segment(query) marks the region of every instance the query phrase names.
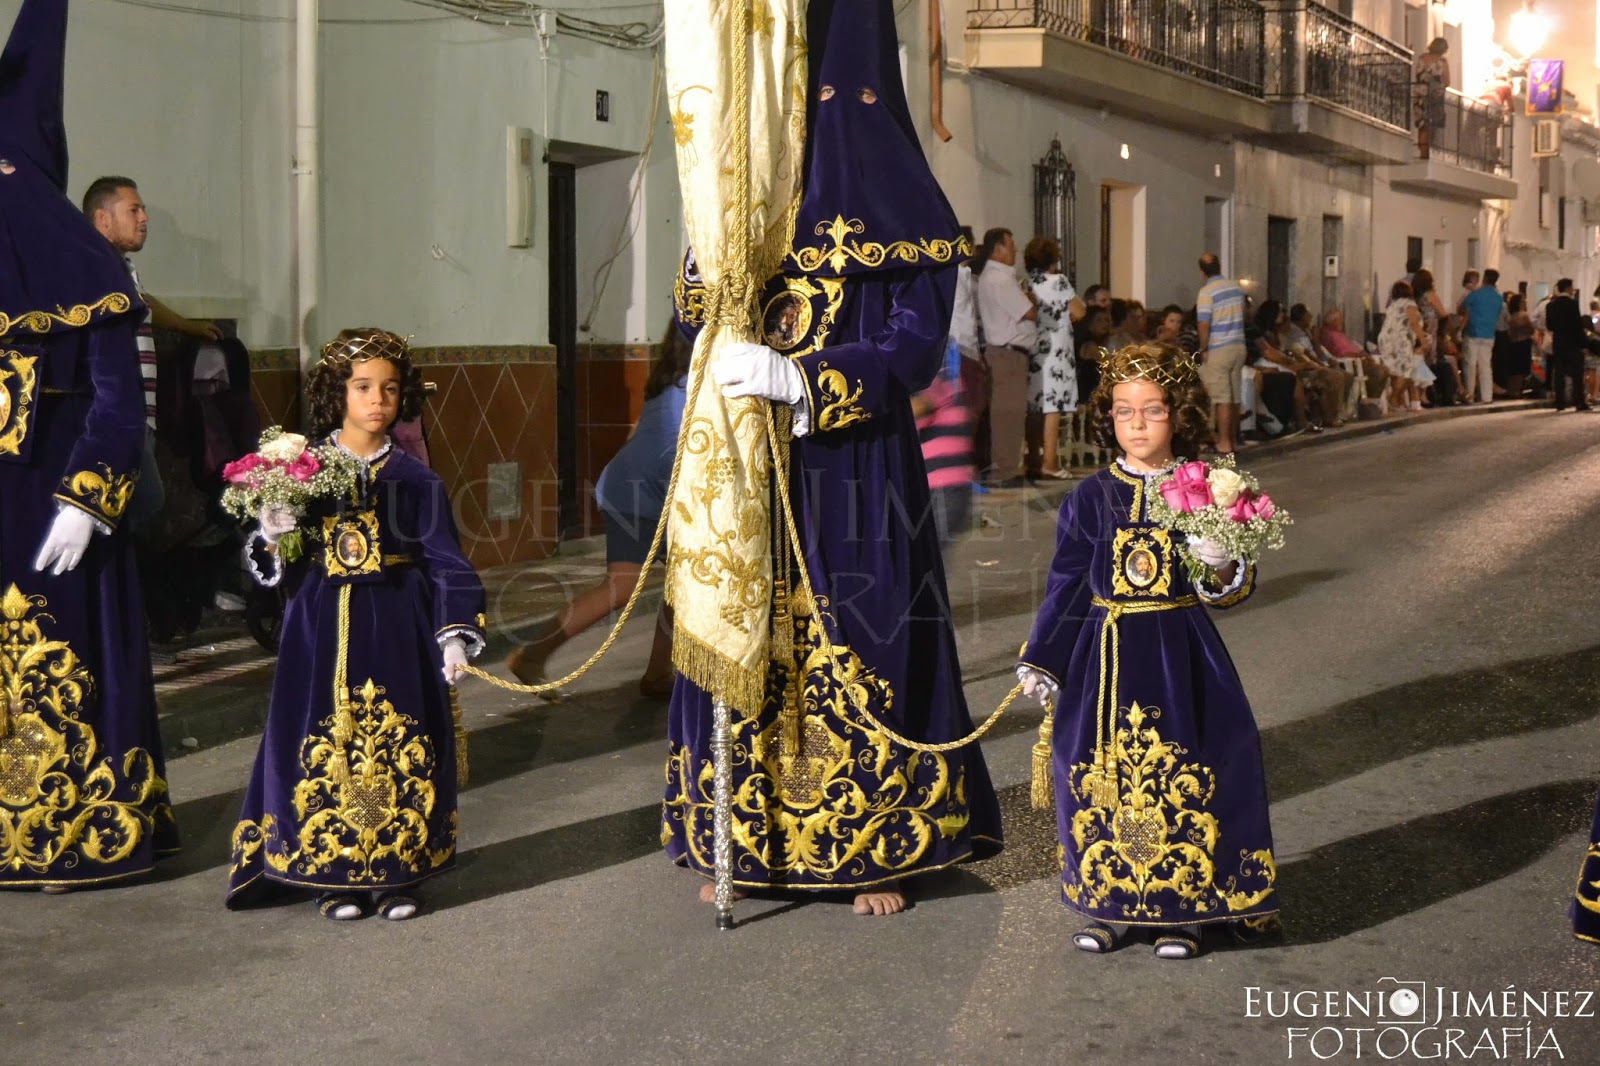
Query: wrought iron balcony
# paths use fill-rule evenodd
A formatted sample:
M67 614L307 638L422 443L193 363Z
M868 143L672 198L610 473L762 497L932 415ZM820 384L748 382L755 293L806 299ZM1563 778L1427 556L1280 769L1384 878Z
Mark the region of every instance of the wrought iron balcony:
M1454 165L1508 178L1512 175L1512 124L1503 108L1471 99L1452 89L1445 91L1442 100L1429 101L1419 83L1413 87L1418 107L1440 109L1430 117L1436 120L1429 132L1426 155L1419 146L1419 158L1443 161Z
M1130 58L1258 98L1264 93L1264 11L1254 0L970 0L968 30L1003 29L1041 29L1064 38L1095 45Z
M1410 129L1412 52L1311 0L1266 0L1267 98L1290 101L1304 97L1335 105L1400 130Z

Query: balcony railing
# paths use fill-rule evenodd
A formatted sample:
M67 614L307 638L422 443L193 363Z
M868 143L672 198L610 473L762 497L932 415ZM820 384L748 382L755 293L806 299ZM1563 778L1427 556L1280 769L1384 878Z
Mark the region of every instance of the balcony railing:
M1426 157L1502 177L1511 177L1512 143L1512 125L1502 107L1470 99L1452 89L1430 101L1420 83L1413 86L1414 99L1419 110L1432 110Z
M968 21L969 29L1036 28L1070 39L1079 40L1225 88L1257 97L1264 95L1264 10L1251 0L971 0Z
M1267 96L1281 100L1307 96L1334 104L1400 129L1410 129L1411 80L1412 58L1409 50L1310 0L1267 0Z

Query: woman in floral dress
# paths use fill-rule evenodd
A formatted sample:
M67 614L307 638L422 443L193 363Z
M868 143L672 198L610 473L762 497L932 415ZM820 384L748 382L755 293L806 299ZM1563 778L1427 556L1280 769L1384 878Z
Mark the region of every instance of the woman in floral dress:
M1082 316L1085 309L1070 280L1060 272L1061 248L1055 239L1041 236L1033 238L1024 249L1024 260L1038 312L1038 337L1030 361L1028 404L1029 424L1029 469L1037 467L1042 477L1064 479L1071 475L1060 466L1057 447L1061 415L1071 413L1079 406L1071 320Z

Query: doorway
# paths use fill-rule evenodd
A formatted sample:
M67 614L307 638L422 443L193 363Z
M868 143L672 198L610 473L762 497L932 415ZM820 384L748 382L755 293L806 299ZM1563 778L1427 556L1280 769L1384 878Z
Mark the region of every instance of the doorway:
M1146 300L1146 187L1103 181L1101 188L1101 282L1109 286L1113 296L1125 299Z
M1266 298L1280 300L1286 307L1294 302L1293 279L1293 266L1295 259L1295 219L1268 216L1268 262Z
M577 430L577 359L576 166L552 161L548 164L549 180L549 293L548 310L550 343L556 349L556 412L558 539L581 534L581 513L579 505Z
M1446 293L1455 293L1459 279L1454 273L1454 252L1453 243L1447 240L1434 240L1433 245L1432 270L1435 288L1443 300Z

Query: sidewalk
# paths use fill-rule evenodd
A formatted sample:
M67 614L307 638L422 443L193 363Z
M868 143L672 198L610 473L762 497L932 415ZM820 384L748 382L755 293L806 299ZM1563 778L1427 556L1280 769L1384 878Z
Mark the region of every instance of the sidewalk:
M249 735L260 730L274 659L244 632L241 625L209 629L190 647L158 653L154 669L164 745L170 757ZM604 537L598 536L563 543L555 556L533 562L504 565L483 571L490 641L482 661L499 662L543 620L557 612L575 593L598 581L605 571ZM1352 440L1427 422L1548 407L1548 402L1521 400L1407 413L1245 448L1239 453L1243 463L1335 442ZM1048 512L1090 469L1081 469L1068 481L1041 481L1016 489L994 489L974 500L975 521L1006 527L1023 519L1024 512ZM972 558L959 560L968 568L993 566L993 545L986 546L980 529L954 550ZM649 618L660 607L661 570L657 567L640 599L635 616ZM950 581L951 608L959 613L976 600L979 581ZM958 573L958 560L952 556L950 573Z

